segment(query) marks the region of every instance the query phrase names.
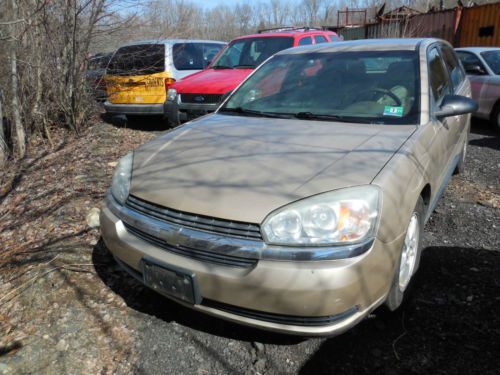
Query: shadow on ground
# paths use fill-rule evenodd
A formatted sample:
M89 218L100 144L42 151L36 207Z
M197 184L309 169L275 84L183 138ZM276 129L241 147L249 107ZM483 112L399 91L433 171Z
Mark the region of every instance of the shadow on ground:
M117 115L113 116L102 112L101 117L102 121L117 127L128 128L133 130L152 131L165 131L170 129L170 128L162 117L163 116L133 116Z
M256 341L264 343L282 344L287 345L296 344L304 340L303 338L267 332L221 320L185 307L160 295L144 286L120 268L101 239L93 250L93 261L98 275L114 292L122 297L128 306L138 311L158 318L166 322L175 322L193 329L228 338L245 341Z
M497 372L497 355L500 351L500 319L498 315L500 308L500 252L466 248L432 247L424 251L419 272L416 279L412 296L400 311L389 313L380 309L376 311L376 318L365 321L344 335L326 340L302 367L300 374L363 373L398 374L402 373L423 374L461 373L466 374L492 374Z
M318 350L303 364L300 374L360 373L381 373L385 374L405 372L423 374L432 373L492 373L496 371L497 355L500 351L500 256L500 252L466 248L442 247L429 247L424 251L420 270L415 280L414 291L404 307L399 312L389 313L382 308L375 311L375 317L363 322L343 335L325 340ZM234 324L193 311L166 299L147 289L120 269L101 240L94 249L93 258L98 274L111 289L122 297L131 308L169 322L173 321L190 328L223 337L246 341L257 341L269 344L286 345L299 344L303 339L261 331Z

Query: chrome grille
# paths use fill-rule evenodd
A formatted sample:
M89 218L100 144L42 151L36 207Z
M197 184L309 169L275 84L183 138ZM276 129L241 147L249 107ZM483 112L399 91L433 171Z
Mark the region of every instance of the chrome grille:
M126 202L127 207L140 213L168 223L200 230L207 232L220 234L240 238L255 240L262 240L262 238L259 225L255 224L238 222L193 214L183 212L163 207L143 200L133 196L129 196Z
M142 231L125 222L123 223L128 232L149 243L170 252L197 260L204 261L220 265L246 268L254 266L258 260L239 257L196 249L189 247L169 244L164 240Z
M206 104L218 104L221 100L223 95L219 94L180 94L181 102L183 103Z

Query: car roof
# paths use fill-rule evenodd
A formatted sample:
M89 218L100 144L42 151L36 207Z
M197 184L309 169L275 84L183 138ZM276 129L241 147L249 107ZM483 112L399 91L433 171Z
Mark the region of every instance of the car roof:
M270 31L246 35L235 38L232 40L237 40L249 38L270 37L288 37L313 35L318 34L323 35L327 35L336 36L337 34L332 31L318 29L308 28L299 28L295 29L286 29L280 30L278 29L274 31Z
M279 52L276 54L297 54L315 52L338 52L347 50L352 51L368 51L379 50L383 51L392 50L416 50L420 48L425 48L429 45L435 42L440 42L450 45L446 41L434 38L395 38L393 39L368 39L349 41L340 41L333 43L326 43L297 47Z
M487 51L500 50L500 47L462 47L460 48L455 48L456 51L465 51L476 52L478 53Z
M227 42L211 40L191 39L156 39L152 40L143 40L130 42L120 46L120 48L129 46L147 44L165 44L188 43L210 43L227 44Z

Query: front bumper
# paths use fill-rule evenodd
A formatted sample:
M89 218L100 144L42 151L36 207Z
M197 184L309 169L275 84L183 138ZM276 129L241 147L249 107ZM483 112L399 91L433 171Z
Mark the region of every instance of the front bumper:
M163 104L114 104L108 101L104 103L105 112L112 114L137 115L163 115L164 111Z
M104 241L119 263L133 276L142 281L142 258L147 257L194 272L198 281L201 303L189 307L235 322L273 331L308 336L319 336L339 334L355 325L383 302L391 283L401 239L387 245L375 240L368 251L361 255L345 259L297 261L267 259L262 250L251 254L252 262L246 265L223 265L178 253L174 247L169 251L148 241L146 237L137 234L130 228L137 227L142 231L156 232L155 220L143 215L128 216L125 208L119 205L108 197L101 211L101 228ZM201 233L201 238L212 241L214 246L220 244L217 236L183 228L180 232L184 235L195 237ZM257 260L255 254L262 254ZM259 242L242 240L246 242Z
M201 116L214 112L219 107L220 103L204 104L175 102L167 100L164 104L164 117L174 126L178 125L183 122L194 119Z

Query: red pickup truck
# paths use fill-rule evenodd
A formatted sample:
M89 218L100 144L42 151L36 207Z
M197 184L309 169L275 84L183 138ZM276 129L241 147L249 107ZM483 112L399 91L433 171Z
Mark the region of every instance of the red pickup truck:
M168 89L166 101L164 107L164 114L169 126L175 126L183 122L211 112L215 111L225 95L237 87L255 68L272 55L282 50L293 47L314 44L325 43L340 40L337 34L333 32L304 27L306 28L285 28L266 30L262 30L255 34L239 37L231 41L226 48L221 51L207 68L178 81Z

